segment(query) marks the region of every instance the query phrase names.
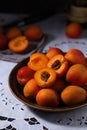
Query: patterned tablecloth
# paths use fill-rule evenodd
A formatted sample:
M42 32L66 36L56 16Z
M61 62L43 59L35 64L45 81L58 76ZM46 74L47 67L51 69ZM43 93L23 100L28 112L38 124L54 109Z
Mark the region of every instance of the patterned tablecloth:
M0 130L78 130L76 129L83 130L83 129L86 130L87 128L87 107L80 108L78 109L65 112L47 112L34 109L30 108L21 102L13 96L9 88L8 79L9 75L11 71L17 63L12 62L14 61L9 60L9 62L4 60L0 60ZM65 30L66 22L65 24L66 18L66 16L62 14L60 16L59 14L54 16L53 16L50 18L43 21L37 23L43 30L46 35L47 35L47 39L45 39L45 46L42 51L45 52L51 47L58 47L66 51L71 48L77 48L83 51L86 57L87 55L87 31L85 30L84 30L81 38L79 39L70 39L66 37L64 32Z

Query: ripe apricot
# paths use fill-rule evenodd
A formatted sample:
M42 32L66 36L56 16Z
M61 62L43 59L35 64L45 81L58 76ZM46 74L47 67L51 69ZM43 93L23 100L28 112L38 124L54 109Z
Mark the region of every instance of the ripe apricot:
M21 30L17 27L11 27L13 28L9 28L9 29L6 33L7 38L10 40L17 37L22 35L22 34Z
M19 70L18 68L17 76L17 80L20 85L24 86L30 79L34 77L34 71L32 70L27 66L25 66L21 67Z
M41 69L35 72L34 77L38 85L43 88L46 87L51 87L54 83L56 80L56 73L53 69L49 68L44 68L42 69Z
M23 93L25 97L32 99L35 99L37 94L41 88L38 86L35 80L35 78L34 80L33 78L29 80L25 85L23 89Z
M54 56L58 54L63 54L62 50L58 48L54 47L50 48L47 52L46 55L48 58L49 59L50 59Z
M45 54L37 52L38 53L33 53L30 57L28 64L28 65L32 70L37 71L38 70L46 67L48 62L48 59Z
M7 48L8 46L8 42L7 38L4 34L0 34L0 50L3 50Z
M55 82L52 87L55 91L59 93L63 91L62 90L66 87L66 83L65 79L61 78L58 78Z
M87 93L85 89L79 86L73 85L69 85L71 86L67 86L61 93L61 98L63 102L67 105L75 105L81 103L85 101L87 97Z
M68 62L63 55L59 54L60 55L56 55L48 61L47 67L51 68L57 73L57 77L60 77L65 76L63 75L67 72L69 64L68 66Z
M85 63L85 59L86 59L84 54L81 50L74 48L69 49L66 53L65 56L66 60L67 59L71 65L74 64L84 64Z
M45 89L46 88L42 89L37 93L36 97L36 101L38 105L48 107L57 107L59 103L59 95L56 93L57 92L52 89L49 88Z
M67 37L73 38L77 38L81 36L83 30L81 25L78 23L71 23L66 26L66 31L65 32Z
M24 31L24 35L28 38L29 38L29 40L33 41L37 41L41 39L43 35L43 33L41 29L39 29L41 28L35 25L30 25L32 26L28 26Z
M8 45L9 49L13 51L13 52L20 53L24 52L28 47L30 43L29 43L28 39L24 36L21 36L17 37L9 41Z

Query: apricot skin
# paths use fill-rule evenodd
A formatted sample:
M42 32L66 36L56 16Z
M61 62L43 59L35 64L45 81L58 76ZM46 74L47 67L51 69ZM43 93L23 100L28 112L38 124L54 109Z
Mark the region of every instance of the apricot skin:
M40 29L41 28L35 25L30 25L32 26L27 27L24 32L24 35L28 38L30 39L28 40L34 41L38 41L42 38L43 34L42 30Z
M20 85L24 86L28 81L29 80L32 78L33 78L34 74L34 71L32 70L27 66L24 66L20 68L17 73L17 80Z
M52 87L56 92L60 93L66 86L66 81L64 79L60 78L58 78L55 83L54 83Z
M58 54L63 54L62 50L58 48L53 47L51 48L47 51L46 55L48 58L49 59L50 59L54 56Z
M29 80L25 85L23 89L23 93L25 97L32 99L35 99L38 92L39 92L40 88L37 84L35 80L35 78L34 80L33 78Z
M87 68L82 64L75 64L71 66L67 72L66 76L66 80L75 85L79 85L85 88L86 90L87 88Z
M80 64L84 64L85 62L85 57L83 53L81 53L83 52L77 49L73 48L68 51L67 52L65 55L65 57L70 63L71 64L78 64L76 63Z
M81 25L77 23L71 23L66 26L66 30L65 33L67 37L72 38L79 38L81 35L83 30Z
M56 93L57 92L52 89L48 89L50 88L46 89L42 89L37 93L36 97L36 101L38 105L48 107L54 107L58 106L59 102L59 95Z
M67 86L61 93L61 98L63 102L67 105L75 105L81 103L85 101L87 97L87 93L85 89L84 89L79 86L73 85L69 85L71 86Z

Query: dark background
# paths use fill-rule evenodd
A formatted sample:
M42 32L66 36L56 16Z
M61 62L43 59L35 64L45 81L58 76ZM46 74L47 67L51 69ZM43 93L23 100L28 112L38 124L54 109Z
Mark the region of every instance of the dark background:
M0 12L11 13L21 13L28 14L30 13L44 15L49 15L62 11L64 11L65 6L67 2L66 0L23 0L19 1L21 0L13 1L15 0L9 1L10 0L6 1L8 0L3 0L1 1L0 2Z

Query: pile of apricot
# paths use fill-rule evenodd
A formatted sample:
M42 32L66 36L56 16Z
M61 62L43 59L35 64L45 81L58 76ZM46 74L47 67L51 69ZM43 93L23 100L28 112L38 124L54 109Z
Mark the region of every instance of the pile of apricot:
M4 31L4 30L1 26L0 29L0 50L3 50L8 48L12 51L16 53L20 53L24 52L29 48L30 44L31 41L35 41L33 42L38 41L36 42L40 41L43 36L43 32L39 26L33 25L29 25L31 26L26 27L23 31L19 28L18 27L14 27L10 28L6 31Z
M17 77L17 81L23 89L23 94L26 98L30 99L34 99L37 104L41 106L50 107L58 107L62 104L66 106L70 106L77 105L86 101L87 99L87 59L81 50L75 48L69 49L66 53L61 50L62 49L56 48L50 48L45 54L38 52L34 53L30 55L29 60L26 65L18 69L16 77Z

